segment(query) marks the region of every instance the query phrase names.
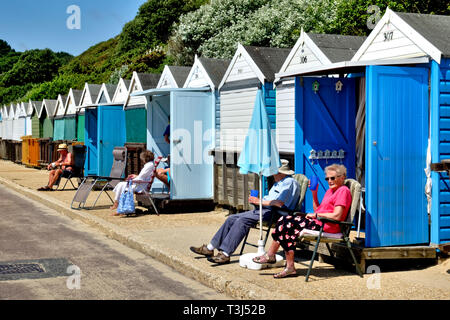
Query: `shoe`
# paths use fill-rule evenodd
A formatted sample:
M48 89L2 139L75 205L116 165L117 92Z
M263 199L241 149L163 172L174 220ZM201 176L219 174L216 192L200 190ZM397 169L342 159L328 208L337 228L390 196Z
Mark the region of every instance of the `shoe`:
M230 262L230 257L229 257L225 255L221 252L220 251L217 255L207 259L211 262L213 263L220 264L226 264Z
M36 190L40 191L53 191L53 189L47 186L43 186L45 187L41 187Z
M276 263L276 258L275 256L269 257L270 256L266 253L262 254L264 255L258 256L253 258L252 261L259 264L272 264Z
M209 250L205 244L204 244L200 247L192 247L191 245L190 250L193 252L197 254L202 255L209 257L215 256L214 255L214 250Z
M297 275L297 273L295 269L290 270L286 268L281 272L273 275L274 278L279 279L281 278L292 277Z

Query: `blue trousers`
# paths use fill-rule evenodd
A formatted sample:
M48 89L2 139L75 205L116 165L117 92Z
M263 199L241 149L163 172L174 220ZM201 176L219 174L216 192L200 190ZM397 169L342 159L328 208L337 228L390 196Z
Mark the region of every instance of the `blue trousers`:
M257 209L237 214L230 215L211 240L211 244L216 248L230 255L234 252L244 238L250 228L256 225L259 220L259 207ZM269 208L263 208L262 211L263 220L266 221L270 220L273 211Z

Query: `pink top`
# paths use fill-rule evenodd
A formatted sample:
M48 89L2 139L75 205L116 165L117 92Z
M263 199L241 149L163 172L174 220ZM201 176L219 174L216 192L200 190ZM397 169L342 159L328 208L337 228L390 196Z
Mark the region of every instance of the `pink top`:
M342 186L333 192L332 189L328 189L323 197L322 201L318 207L315 212L318 213L328 213L333 212L336 206L344 206L344 213L339 221L344 221L346 218L350 207L352 202L352 198L350 190L347 186ZM325 223L324 232L333 233L337 233L341 231L339 225L332 223ZM314 219L317 224L322 225L322 222L316 219Z

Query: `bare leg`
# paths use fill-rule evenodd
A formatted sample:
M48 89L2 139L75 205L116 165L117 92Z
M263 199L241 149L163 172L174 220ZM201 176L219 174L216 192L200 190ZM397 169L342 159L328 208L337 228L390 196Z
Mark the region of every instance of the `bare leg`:
M112 210L114 210L118 208L119 201L117 200L115 200L114 203L110 208Z
M61 174L62 174L62 170L60 169L56 169L58 170L52 170L50 173L50 175L48 187L51 189L58 179Z
M155 174L156 178L157 178L161 181L169 188L170 188L170 183L169 185L167 174L169 174L170 170L169 172L168 170L166 174L166 169L160 169L162 168L158 169L157 170Z

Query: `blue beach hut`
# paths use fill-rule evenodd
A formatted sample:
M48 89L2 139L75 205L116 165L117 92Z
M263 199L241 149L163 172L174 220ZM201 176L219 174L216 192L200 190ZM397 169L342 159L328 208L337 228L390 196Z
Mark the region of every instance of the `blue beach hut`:
M445 117L449 91L447 84L450 67L450 49L448 37L450 30L450 16L444 16L393 12L389 8L351 60L307 68L302 70L278 74L279 78L296 76L296 160L300 157L319 173L325 162L331 163L324 153L313 152L310 141L315 142L313 135L307 135L309 124L302 122L301 101L312 104L319 97L339 104L341 117L334 120L324 111L321 115L326 121L317 118L312 123L324 134L328 135L330 144L335 142L334 137L344 131L354 123L356 129L350 140L344 141L348 151L344 152L342 160L361 164L360 182L365 188L365 248L372 248L394 246L436 246L450 241L448 213L446 207L446 197L450 191L446 186L448 178L430 170L431 161L436 163L446 157L446 124ZM322 78L337 74L345 77L346 82L336 78L334 93L321 83ZM354 86L349 92L345 89ZM353 146L354 154L349 153ZM341 102L343 94L346 98Z
M147 119L147 148L157 155L166 156L170 154L171 179L170 184L170 201L199 200L213 201L213 158L208 153L214 143L215 96L210 87L192 88L184 88L178 87L184 84L189 73L190 67L165 67L166 73L170 73L167 78L162 75L158 85L162 87L134 93L133 96L146 96L148 108ZM167 124L167 120L170 115L170 144L166 143L163 138L163 133ZM178 79L172 88L167 87L170 79ZM157 191L161 186L157 184L152 187ZM195 188L193 188L193 181L195 181ZM177 70L182 71L177 75Z

